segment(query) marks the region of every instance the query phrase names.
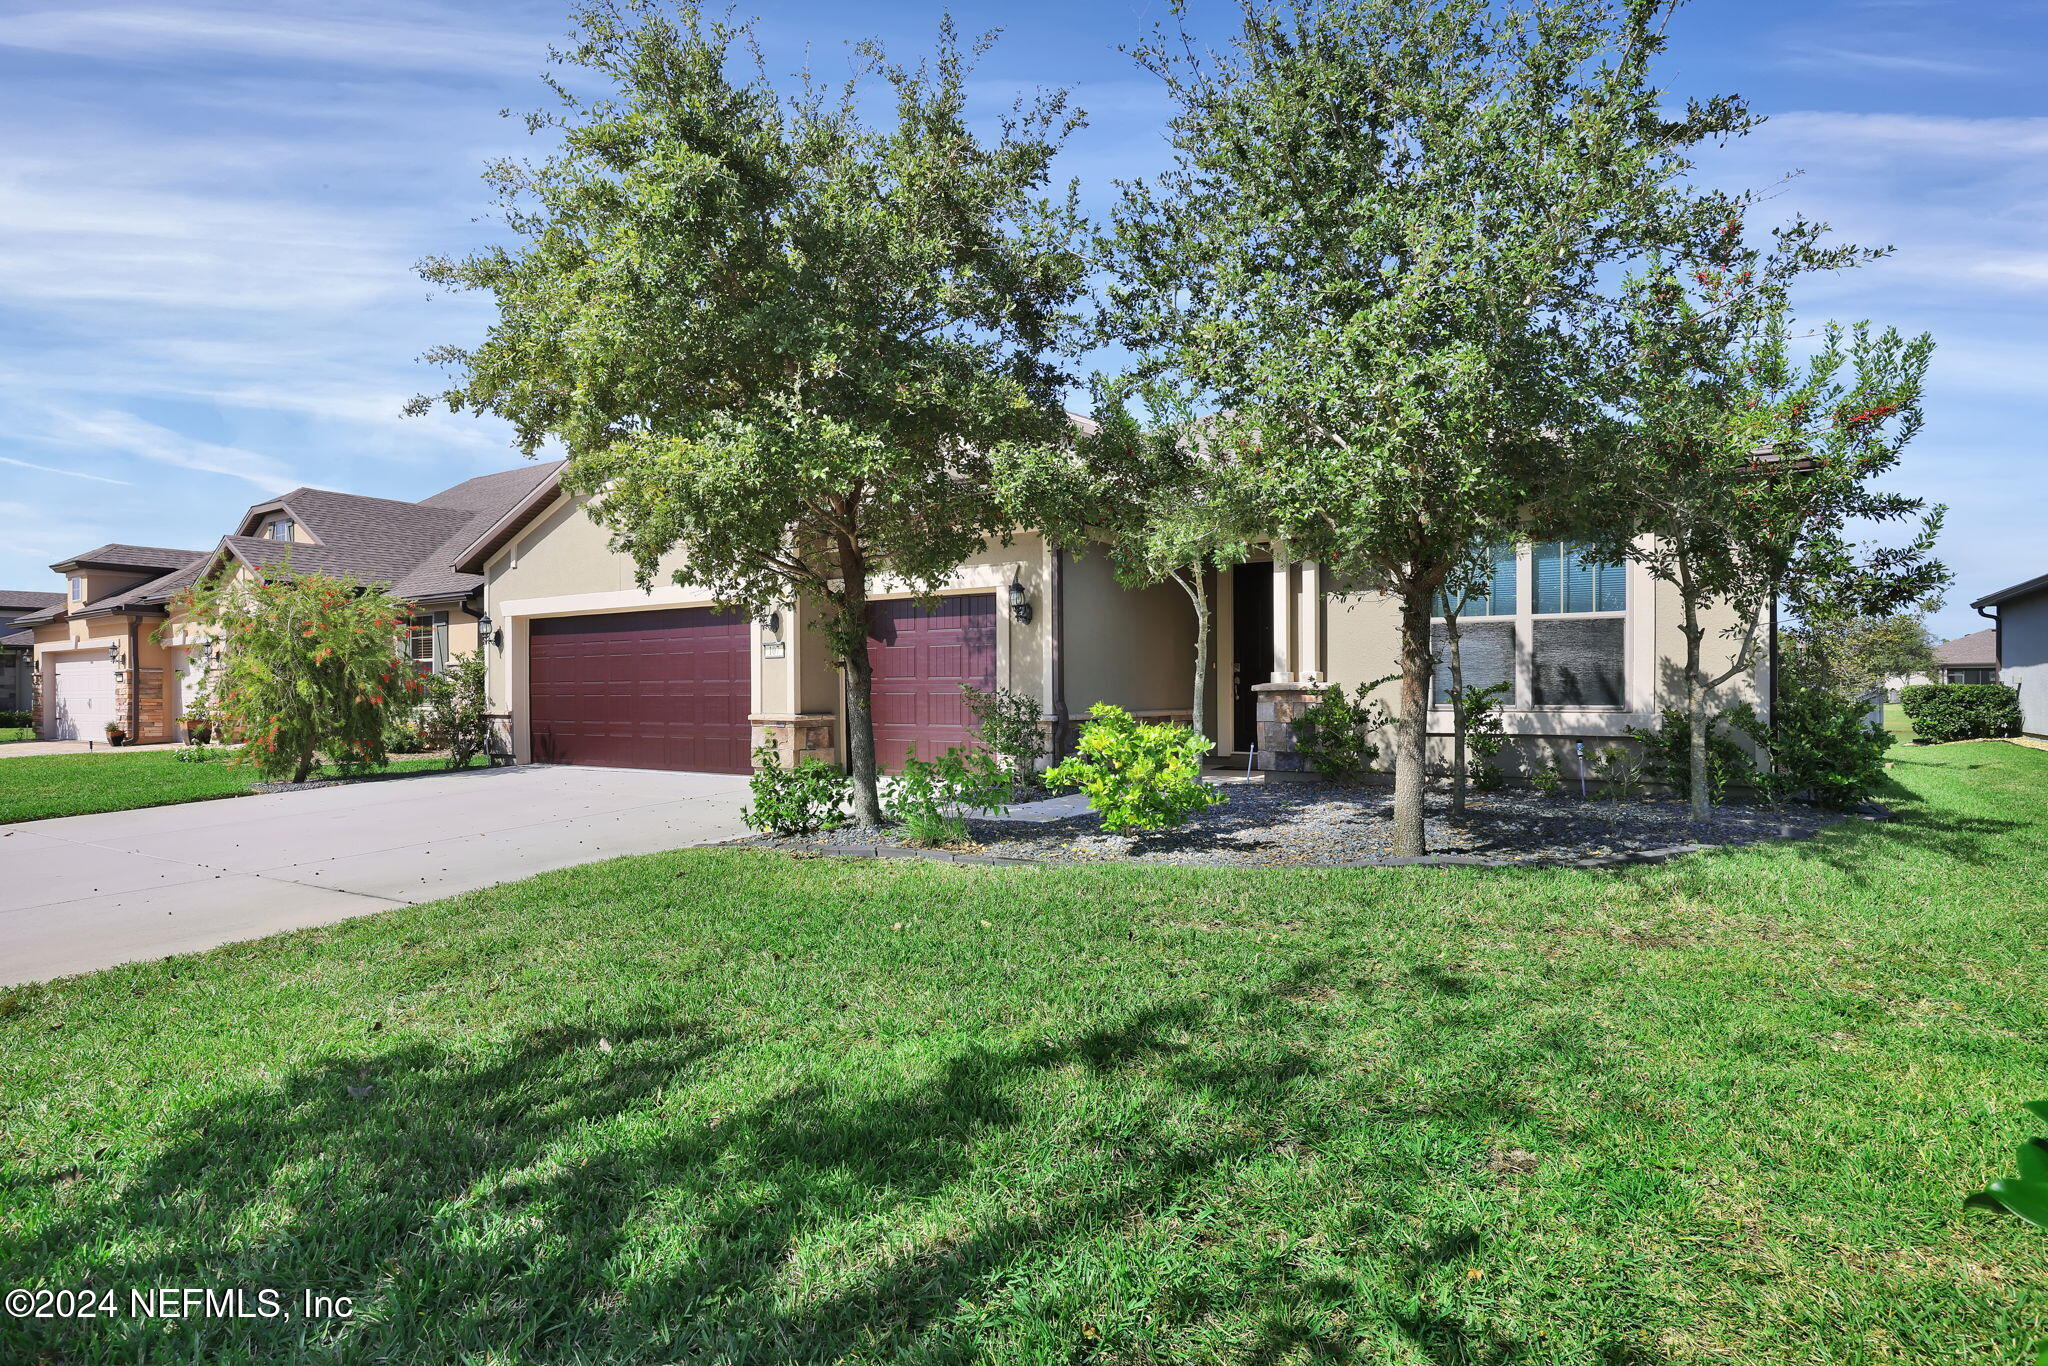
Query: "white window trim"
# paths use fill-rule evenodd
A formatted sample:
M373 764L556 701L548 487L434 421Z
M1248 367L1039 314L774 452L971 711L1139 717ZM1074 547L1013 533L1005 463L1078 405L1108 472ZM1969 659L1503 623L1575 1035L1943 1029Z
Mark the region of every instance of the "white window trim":
M1505 622L1515 623L1515 683L1513 704L1499 709L1504 733L1510 736L1547 736L1622 735L1631 727L1649 727L1656 717L1653 646L1654 581L1642 563L1632 559L1624 562L1626 606L1621 612L1534 613L1533 542L1516 543L1516 613L1509 615L1460 616L1460 625ZM1624 620L1623 661L1624 702L1619 706L1533 705L1533 624L1538 620L1618 619ZM1433 703L1427 716L1431 733L1449 733L1455 724L1451 708Z

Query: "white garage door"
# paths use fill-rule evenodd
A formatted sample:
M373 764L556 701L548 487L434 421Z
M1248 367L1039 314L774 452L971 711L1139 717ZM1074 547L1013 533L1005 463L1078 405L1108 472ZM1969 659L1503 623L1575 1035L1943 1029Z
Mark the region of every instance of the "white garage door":
M105 725L116 718L115 703L116 679L115 666L102 651L68 656L57 656L54 664L52 693L54 704L50 738L96 740L105 738Z

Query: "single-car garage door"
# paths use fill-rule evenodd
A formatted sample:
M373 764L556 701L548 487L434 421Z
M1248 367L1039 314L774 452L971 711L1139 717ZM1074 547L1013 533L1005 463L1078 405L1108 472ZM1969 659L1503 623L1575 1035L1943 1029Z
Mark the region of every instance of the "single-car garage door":
M873 716L878 763L886 770L896 770L913 744L920 758L933 758L949 746L966 744L972 736L972 719L963 702L963 684L984 691L994 688L996 669L996 599L992 593L946 597L929 613L913 600L892 600L871 604L868 648L873 667Z
M744 616L699 607L533 621L529 647L529 705L532 758L544 763L736 773L750 770L750 656L748 623Z
M116 719L116 667L103 650L55 656L52 674L52 704L47 739L104 739L106 723Z

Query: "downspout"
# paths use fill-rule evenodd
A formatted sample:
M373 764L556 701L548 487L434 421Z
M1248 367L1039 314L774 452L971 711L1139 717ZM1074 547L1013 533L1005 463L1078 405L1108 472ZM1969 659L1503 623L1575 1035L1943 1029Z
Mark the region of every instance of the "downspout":
M1048 645L1051 680L1051 696L1049 700L1053 718L1051 741L1052 758L1055 762L1066 757L1070 718L1066 700L1063 651L1064 633L1064 550L1056 548L1053 553L1050 569L1048 616Z
M1994 631L1994 667L2002 677L2002 661L2003 657L2002 642L2002 613L1996 614L1980 605L1972 604L1974 612L1993 623Z

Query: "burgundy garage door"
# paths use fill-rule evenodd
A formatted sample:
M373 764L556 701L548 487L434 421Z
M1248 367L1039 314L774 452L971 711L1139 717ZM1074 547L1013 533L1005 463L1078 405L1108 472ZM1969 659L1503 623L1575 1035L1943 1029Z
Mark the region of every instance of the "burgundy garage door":
M996 598L991 593L947 597L930 613L912 600L891 600L870 605L869 651L874 670L873 693L874 725L878 761L885 770L896 770L912 743L920 758L933 758L949 746L968 743L973 722L962 701L962 684L985 690L994 688L996 667Z
M689 608L533 621L529 649L529 705L533 757L538 762L734 773L750 771L750 652L748 623L743 615Z

